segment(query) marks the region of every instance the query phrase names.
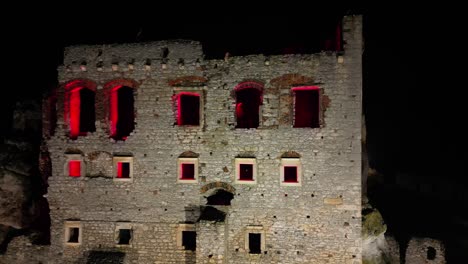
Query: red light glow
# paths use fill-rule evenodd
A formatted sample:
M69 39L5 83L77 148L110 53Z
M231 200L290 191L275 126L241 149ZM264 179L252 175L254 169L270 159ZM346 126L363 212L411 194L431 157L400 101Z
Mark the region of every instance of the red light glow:
M81 175L81 161L80 161L72 160L74 161L69 161L69 176L72 177L80 177Z

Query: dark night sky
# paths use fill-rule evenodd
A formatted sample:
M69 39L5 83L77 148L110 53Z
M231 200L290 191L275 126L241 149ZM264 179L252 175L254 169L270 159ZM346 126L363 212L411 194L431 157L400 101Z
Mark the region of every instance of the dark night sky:
M92 6L63 6L37 10L30 5L27 10L18 8L12 18L2 18L4 42L4 66L10 67L5 77L8 88L17 98L36 95L55 85L55 69L60 60L63 46L86 43L91 44L144 41L177 38L189 38L202 41L208 53L218 56L229 50L234 56L249 53L274 53L287 46L306 47L317 40L315 33L328 18L347 12L364 14L365 43L364 62L364 108L368 122L368 133L373 166L387 173L398 171L415 171L434 176L444 173L444 177L452 177L466 183L467 167L466 141L467 130L462 126L466 123L463 84L456 81L463 67L455 67L453 63L467 63L461 58L465 48L462 39L461 23L455 7L449 8L439 6L409 7L395 4L372 8L356 2L351 2L339 7L337 2L334 7L278 6L273 12L266 8L244 9L232 5L227 7L215 6L183 10L156 5L143 12L132 7L123 6L112 10L99 9ZM6 107L14 101L2 96L2 108Z

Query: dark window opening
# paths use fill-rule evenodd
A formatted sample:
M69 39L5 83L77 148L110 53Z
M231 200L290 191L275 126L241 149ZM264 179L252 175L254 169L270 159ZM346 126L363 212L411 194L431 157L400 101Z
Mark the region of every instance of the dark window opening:
M95 127L95 93L88 89L84 88L80 90L80 119L79 126L80 132L95 132L96 128Z
M298 128L301 127L307 127L316 128L320 127L319 120L319 113L320 109L319 104L319 89L310 89L308 90L295 90L295 98L294 121L294 127Z
M184 163L180 165L182 166L181 167L182 171L181 179L195 179L195 164Z
M216 193L212 195L207 198L207 205L231 205L231 201L234 197L235 196L231 193L221 189L221 190L216 191Z
M79 231L80 231L78 227L72 227L74 228L69 228L69 234L68 241L66 242L73 243L78 243L79 241Z
M297 167L295 166L285 166L284 169L284 182L298 182L297 171Z
M119 229L119 237L118 244L129 244L131 237L131 230L129 229Z
M258 89L252 88L246 88L240 90L236 92L236 114L237 124L236 128L257 128L259 125L259 112L261 101L261 93Z
M189 250L194 251L196 250L196 232L194 231L182 231L182 246L183 246L185 250Z
M436 252L435 248L431 247L428 247L427 250L427 259L430 260L435 260L436 256Z
M255 180L253 178L253 164L240 164L239 167L239 180L244 180L251 181Z
M126 162L118 162L118 167L117 178L130 178L130 163Z
M257 233L249 233L249 253L252 254L261 254L261 234Z
M125 140L130 134L134 129L134 102L133 89L129 87L124 86L114 91L116 98L114 97L113 101L112 112L112 122L114 122L115 128L114 126L113 138L117 140Z
M72 177L80 177L81 175L81 162L79 161L69 161L69 176Z
M191 125L198 126L200 123L200 96L197 94L190 94L184 93L179 95L179 112L178 125Z

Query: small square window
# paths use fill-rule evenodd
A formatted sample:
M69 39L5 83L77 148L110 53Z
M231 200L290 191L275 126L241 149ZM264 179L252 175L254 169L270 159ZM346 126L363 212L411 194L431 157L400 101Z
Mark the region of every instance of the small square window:
M129 156L114 156L113 158L114 170L114 180L117 181L132 181L133 179L133 157Z
M81 223L78 221L68 221L66 222L65 223L65 244L68 245L80 245L82 240L81 227Z
M301 186L302 184L302 166L299 158L282 158L281 160L280 173L280 184L284 186Z
M84 173L86 170L85 165L82 154L74 153L65 153L65 157L66 159L64 165L64 175L68 177L78 178L84 175Z
M297 171L297 167L295 166L284 166L284 181L287 182L298 182Z
M194 251L196 250L196 232L194 231L182 231L182 246L183 246L185 250L189 250Z
M197 183L198 179L198 158L178 158L178 182L185 183Z
M257 172L256 159L254 158L236 158L235 160L236 176L235 182L237 183L246 184L256 184L257 178Z
M69 176L72 177L80 177L81 175L81 161L79 160L70 160L68 165L69 169Z
M130 229L119 229L118 242L119 245L129 245L132 237L132 230Z

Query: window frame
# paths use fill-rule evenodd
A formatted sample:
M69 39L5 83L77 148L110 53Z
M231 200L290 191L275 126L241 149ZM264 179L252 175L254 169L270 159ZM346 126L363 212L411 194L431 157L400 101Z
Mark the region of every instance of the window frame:
M82 225L80 221L65 221L64 226L65 227L64 242L66 246L80 246L82 243L82 232L83 230ZM69 242L70 234L70 229L72 228L78 228L79 232L78 237L78 242Z
M187 223L182 223L178 225L177 229L176 233L177 232L176 238L177 248L184 251L185 252L196 252L197 244L195 244L195 251L189 250L190 249L185 249L185 247L183 244L183 231L192 231L196 233L196 237L198 235L196 231L196 229L195 224Z
M180 157L177 161L177 182L182 183L198 183L198 177L199 163L198 158L191 158ZM182 164L194 164L194 179L183 179L182 176Z
M250 225L252 226L247 226L245 229L244 239L245 241L244 246L245 244L245 251L250 255L261 255L266 249L266 240L265 231L263 227L264 226L258 226ZM260 234L260 253L250 253L250 247L249 242L250 242L249 238L249 234Z
M134 231L133 227L131 223L116 223L115 230L114 241L115 239L115 246L120 247L132 247L133 242L134 238ZM130 230L130 238L128 244L119 244L120 238L120 230L124 230L125 229Z
M323 114L322 101L322 97L323 89L318 86L298 86L296 87L292 87L291 90L293 101L291 113L292 118L291 119L292 122L291 127L294 128L298 128L313 129L322 128L323 126ZM317 115L318 121L318 127L297 127L295 126L296 118L296 91L306 91L308 90L316 90L318 94L318 111Z
M283 186L302 186L302 164L300 158L281 158L280 171L280 185ZM284 179L285 175L284 174L284 168L287 167L295 167L298 169L296 170L297 176L297 182L285 182Z
M245 184L250 185L257 184L257 163L256 158L235 158L235 165L234 163L235 169L235 183L238 184ZM243 164L253 165L252 174L252 180L241 180L240 177L240 165Z
M84 161L83 156L80 154L65 154L66 156L66 160L64 166L64 176L68 178L80 179L84 178L86 170L86 165ZM80 176L70 176L70 162L72 161L79 161L80 163Z
M202 129L205 123L204 112L204 95L205 87L177 87L173 89L173 101L174 107L175 123L175 127L185 128L192 129ZM180 96L185 94L191 95L198 95L199 99L199 125L179 125L179 120L180 100Z
M133 156L113 156L113 178L114 182L132 182L133 180L133 160L134 162ZM120 162L124 162L129 163L129 178L118 178L118 163Z

